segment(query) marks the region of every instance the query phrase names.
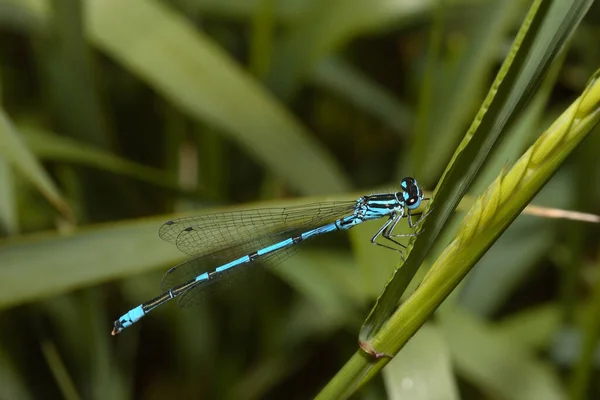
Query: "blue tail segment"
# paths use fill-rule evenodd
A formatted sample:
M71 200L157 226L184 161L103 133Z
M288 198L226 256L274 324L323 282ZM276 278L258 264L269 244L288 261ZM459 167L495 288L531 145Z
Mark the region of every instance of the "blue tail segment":
M166 222L159 230L159 235L162 239L175 245L183 252L194 257L166 271L161 281L161 286L164 291L161 295L130 310L115 321L112 336L134 324L155 308L177 297L180 307L196 305L206 284L216 281L231 271L259 262L273 265L278 264L294 253L300 243L313 237L338 230L347 230L365 221L384 218L388 219L370 241L374 244L397 251L403 256L404 245L393 239L398 236L414 236L415 234L393 235L393 230L403 217L407 216L411 228L420 223L426 215L422 215L418 221L412 223L411 212L420 207L424 194L413 177L402 179L400 192L364 196L352 202L325 202L285 208L271 208L229 212L181 218ZM380 237L386 241L377 241Z

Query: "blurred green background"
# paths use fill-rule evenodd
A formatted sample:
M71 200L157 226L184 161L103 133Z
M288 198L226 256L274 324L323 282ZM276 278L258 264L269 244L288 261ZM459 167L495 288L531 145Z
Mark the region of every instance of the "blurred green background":
M281 206L322 200L349 199L378 191L396 191L402 176L415 176L427 191L433 189L484 97L531 3L524 0L371 0L0 0L0 399L161 399L167 397L203 399L302 399L314 397L356 349L359 328L400 258L368 242L381 223L366 223L348 233L319 238L278 268L244 274L196 308L179 310L174 303L162 307L116 337L110 337L113 320L132 307L159 294L160 276L186 256L157 237L158 227L173 216L261 206ZM600 351L595 345L600 327L593 316L600 304L598 228L594 224L522 215L475 267L453 300L458 307L443 307L382 373L355 396L366 399L523 399L600 398ZM594 4L527 109L495 151L469 195L478 195L504 166L511 164L582 91L588 78L600 66L600 7ZM600 135L595 131L533 202L538 205L600 214ZM597 333L584 341L582 331Z

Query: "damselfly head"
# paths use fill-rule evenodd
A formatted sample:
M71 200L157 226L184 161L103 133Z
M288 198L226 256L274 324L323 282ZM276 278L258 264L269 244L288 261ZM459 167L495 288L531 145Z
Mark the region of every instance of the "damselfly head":
M420 205L423 198L423 193L418 185L417 181L411 177L402 178L401 185L403 192L403 197L407 208L411 210L417 209Z

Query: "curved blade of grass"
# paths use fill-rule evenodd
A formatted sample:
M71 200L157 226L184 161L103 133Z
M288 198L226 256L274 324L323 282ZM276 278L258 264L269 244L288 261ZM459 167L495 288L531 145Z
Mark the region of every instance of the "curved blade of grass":
M36 128L20 127L23 136L33 153L41 159L80 164L134 178L163 187L177 190L181 189L176 177L166 173L158 169L139 164L95 148L80 141L51 133Z
M591 1L543 1L535 0L515 40L508 56L501 68L479 112L433 193L432 200L428 206L432 211L423 224L423 232L414 243L403 266L397 270L373 308L361 330L360 337L361 346L366 349L372 349L371 337L382 328L391 314L396 310L399 299L430 250L442 229L481 168L492 148L505 132L507 127L520 113L541 81L548 68L589 8ZM381 352L373 348L374 353Z
M44 340L41 344L42 351L48 365L48 368L52 373L57 384L64 398L68 400L80 400L81 398L64 362L59 351L54 343L49 340Z
M69 219L72 219L72 211L67 203L50 177L39 162L34 155L23 141L4 111L0 107L0 154L13 166L15 171L21 172L62 215Z
M466 275L495 241L514 220L552 176L564 161L600 121L600 69L587 86L585 91L528 150L515 164L507 174L501 174L478 199L463 220L455 237L436 261L420 285L396 311L385 325L371 340L372 346L382 355L394 356L427 320L447 297L460 283ZM391 358L385 357L374 358L360 349L320 394L318 398L339 398L341 394L348 395L374 376Z

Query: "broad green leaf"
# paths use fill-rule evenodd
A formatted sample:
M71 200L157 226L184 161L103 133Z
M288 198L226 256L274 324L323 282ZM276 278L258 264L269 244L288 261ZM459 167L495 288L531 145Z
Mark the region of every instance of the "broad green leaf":
M549 366L537 360L535 352L527 349L518 342L507 340L496 332L489 326L457 308L448 308L439 314L440 328L451 352L453 361L459 373L476 386L489 398L504 398L518 400L543 399L550 399L562 400L565 396L560 381Z
M0 294L0 310L5 308L83 287L144 272L162 265L169 265L183 259L183 255L174 247L160 241L157 234L158 227L169 218L165 216L137 221L128 221L119 223L88 227L70 235L45 234L22 238L0 247L0 278L7 290Z
M426 324L410 341L403 352L386 366L382 372L388 398L392 400L401 400L405 399L422 400L436 399L443 400L451 400L460 398L454 376L453 367L449 349L444 337L437 327Z
M20 136L13 124L3 110L0 107L0 155L13 167L14 171L20 172L29 182L35 186L58 211L68 218L71 218L72 212L68 204L63 198L55 184Z

